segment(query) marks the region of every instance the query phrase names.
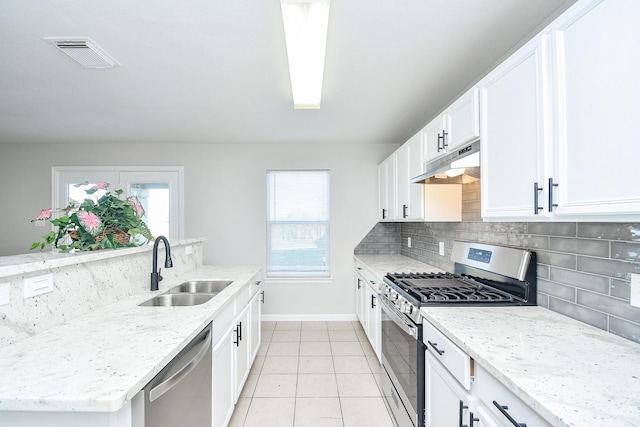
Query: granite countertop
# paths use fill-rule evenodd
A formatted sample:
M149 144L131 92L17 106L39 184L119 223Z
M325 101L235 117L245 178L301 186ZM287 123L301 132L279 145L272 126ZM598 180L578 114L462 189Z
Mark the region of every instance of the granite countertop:
M518 396L553 426L583 426L616 427L640 425L640 346L633 342L541 307L458 307L427 307L421 310L428 320L498 380Z
M56 327L0 349L0 410L23 411L69 411L114 412L121 408L132 398L205 327L211 322L217 313L247 283L254 279L260 271L260 266L223 267L203 266L177 279L162 281L160 291L137 294ZM189 307L140 307L136 305L184 281L198 279L234 280L232 284L207 303Z
M640 346L633 342L541 307L466 307L432 306L421 310L429 322L437 328L553 426L592 426L607 427L640 426ZM355 257L372 272L383 278L388 271L425 271L438 270L431 266L403 256L376 256L359 255Z

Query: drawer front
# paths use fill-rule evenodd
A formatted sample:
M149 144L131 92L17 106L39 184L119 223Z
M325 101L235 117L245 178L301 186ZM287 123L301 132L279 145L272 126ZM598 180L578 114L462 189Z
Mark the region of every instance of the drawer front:
M471 358L463 351L459 348L432 325L425 320L423 324L423 341L427 349L434 358L440 361L444 366L465 389L471 390Z
M514 425L510 422L509 417L518 423L522 423L528 426L536 427L540 426L544 427L551 426L546 421L504 385L495 378L480 366L476 366L476 377L474 386L478 397L486 406L496 420L506 426ZM502 410L498 409L498 405L502 407Z
M216 315L213 321L213 339L214 345L227 331L229 326L232 322L234 320L236 311L235 310L236 305L235 303L235 299L233 299Z

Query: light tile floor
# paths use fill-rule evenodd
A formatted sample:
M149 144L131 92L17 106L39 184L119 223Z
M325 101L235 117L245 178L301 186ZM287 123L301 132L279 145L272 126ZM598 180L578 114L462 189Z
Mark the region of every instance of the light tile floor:
M379 390L380 365L359 322L262 322L262 344L236 407L229 427L390 427L394 426Z

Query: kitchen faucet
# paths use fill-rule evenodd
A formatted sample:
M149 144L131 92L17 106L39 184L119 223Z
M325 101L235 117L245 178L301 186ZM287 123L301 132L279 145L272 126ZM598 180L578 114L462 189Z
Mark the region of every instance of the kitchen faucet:
M161 269L158 269L157 261L158 253L158 247L161 240L164 244L165 250L165 268L169 268L173 267L170 250L170 246L169 242L167 238L163 236L156 237L153 249L153 261L151 277L151 291L157 291L159 282L163 279L160 273Z

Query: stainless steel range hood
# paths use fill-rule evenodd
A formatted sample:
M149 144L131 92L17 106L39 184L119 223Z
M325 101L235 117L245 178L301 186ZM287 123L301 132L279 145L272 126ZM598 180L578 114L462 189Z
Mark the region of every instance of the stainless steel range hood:
M480 163L479 159L480 141L476 141L453 152L424 164L424 173L411 179L411 183L436 184L445 184L456 183L460 184L475 181L480 179Z

